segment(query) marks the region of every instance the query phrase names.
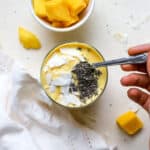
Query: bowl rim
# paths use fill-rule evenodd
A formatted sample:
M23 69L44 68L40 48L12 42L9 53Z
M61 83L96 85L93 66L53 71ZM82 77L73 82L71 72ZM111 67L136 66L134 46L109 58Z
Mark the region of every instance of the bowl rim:
M93 9L94 9L95 1L96 0L88 0L90 1L89 4L90 4L89 9L87 13L83 18L84 19L82 19L73 25L69 27L63 28L54 27L51 25L47 23L35 14L33 7L33 0L30 0L30 2L29 7L32 15L34 19L38 22L39 22L39 24L43 27L44 27L49 30L57 32L65 32L72 31L78 28L84 24L88 19L92 13Z
M56 101L48 95L48 94L44 88L43 84L42 83L42 75L41 77L43 67L44 65L45 60L50 53L55 49L60 46L62 46L68 44L76 44L78 43L82 45L82 44L85 45L86 45L92 49L94 49L102 58L104 62L105 60L101 52L99 52L99 50L95 48L95 47L90 44L89 44L82 42L74 41L72 42L64 42L60 44L58 44L55 46L50 50L49 51L45 56L43 59L40 70L40 82L41 86L45 93L48 97L48 98L54 102L54 103L60 105L58 106L63 106L65 108L72 110L76 110L88 107L89 106L96 102L99 97L100 99L100 97L104 92L106 88L108 81L108 68L106 67L105 66L106 70L106 79L104 87L102 91L95 100L94 100L90 103L86 105L74 107L69 107L71 106L64 105Z

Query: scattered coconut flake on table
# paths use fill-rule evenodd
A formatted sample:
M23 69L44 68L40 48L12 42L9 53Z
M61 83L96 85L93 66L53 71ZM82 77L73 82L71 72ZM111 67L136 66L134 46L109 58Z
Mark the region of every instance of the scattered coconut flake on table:
M139 29L140 29L140 27L149 21L150 21L150 15L146 16L145 17L141 19L136 22L131 23L130 26L131 28L136 30Z
M69 94L65 94L67 95L61 95L60 98L60 103L67 106L67 105L71 104L75 104L76 106L80 106L82 104L78 97L74 96L76 95Z
M123 44L127 44L128 42L128 34L126 33L117 32L115 33L114 33L113 37L118 41Z
M80 59L81 61L85 61L85 60L80 51L75 48L60 48L60 52L63 54L64 54L76 57Z
M71 73L66 72L66 73L59 74L61 75L55 79L51 81L51 85L58 86L63 86L70 85L72 77Z
M133 29L138 29L143 25L146 23L148 23L150 20L150 14L148 14L146 15L140 19L136 22L132 23L131 26Z
M54 54L56 55L53 55L49 61L48 60L47 65L51 68L60 66L66 64L68 60L67 61L67 57L60 55Z
M130 15L128 20L125 21L125 23L129 25L129 27L135 30L141 29L140 28L141 26L149 22L150 22L150 14L149 13L141 16L136 17L138 16L132 14Z

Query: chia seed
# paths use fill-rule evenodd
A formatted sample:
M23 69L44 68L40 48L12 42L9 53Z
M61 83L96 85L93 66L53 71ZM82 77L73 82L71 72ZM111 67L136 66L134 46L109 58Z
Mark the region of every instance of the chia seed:
M75 84L73 83L70 84L69 92L74 93L72 92L77 92L77 88Z
M83 49L80 47L76 48L80 51Z
M91 98L92 96L97 94L98 82L98 78L101 74L101 72L100 71L95 69L92 65L85 61L86 62L81 62L76 65L73 69L72 72L75 76L72 77L74 77L74 81L78 80L77 81L77 82L76 86L73 82L70 86L70 92L77 91L80 93L80 99L84 101L87 98Z

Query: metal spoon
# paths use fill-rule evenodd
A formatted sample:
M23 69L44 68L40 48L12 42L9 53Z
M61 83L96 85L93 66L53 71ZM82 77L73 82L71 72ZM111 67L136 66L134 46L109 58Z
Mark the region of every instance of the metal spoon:
M118 65L125 64L141 64L146 62L147 58L147 54L143 53L145 54L134 55L136 56L131 56L127 58L123 58L115 59L107 61L96 63L91 64L96 68L104 66Z

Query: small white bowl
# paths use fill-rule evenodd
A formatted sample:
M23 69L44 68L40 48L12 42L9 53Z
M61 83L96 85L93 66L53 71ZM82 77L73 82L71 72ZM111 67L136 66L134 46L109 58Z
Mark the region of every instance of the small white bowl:
M52 26L51 24L45 21L36 15L33 8L33 4L32 1L34 0L30 0L30 4L31 12L36 21L38 22L44 27L50 30L57 32L66 32L74 30L78 28L84 24L88 19L92 13L94 6L95 0L89 0L89 3L87 7L80 15L80 20L76 23L71 26L67 27L63 27L61 28Z

